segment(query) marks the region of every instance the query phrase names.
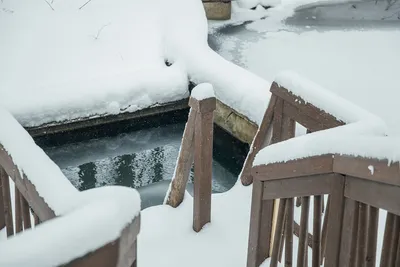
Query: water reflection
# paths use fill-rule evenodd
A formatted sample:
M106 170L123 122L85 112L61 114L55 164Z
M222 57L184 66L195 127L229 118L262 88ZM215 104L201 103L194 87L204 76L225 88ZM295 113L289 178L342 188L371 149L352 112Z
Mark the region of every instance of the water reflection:
M184 124L175 124L124 134L110 138L104 138L54 147L44 149L50 157L59 165L63 172L74 185L80 190L85 190L96 187L107 185L120 185L138 188L165 180L170 180L173 174L176 161L179 151L180 142L183 132ZM229 166L233 163L223 162L222 163L213 160L213 192L224 192L231 188L235 182L238 174L238 170L237 166ZM193 183L193 167L189 180Z

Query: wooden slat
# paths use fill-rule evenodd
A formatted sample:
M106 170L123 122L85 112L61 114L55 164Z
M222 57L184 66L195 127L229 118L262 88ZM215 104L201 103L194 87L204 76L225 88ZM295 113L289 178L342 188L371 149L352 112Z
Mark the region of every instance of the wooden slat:
M319 195L318 196L314 196L313 228L313 238L312 259L312 266L315 267L319 267L320 263L320 259L321 237L321 212L322 200L321 200L323 196Z
M357 265L357 247L358 231L357 229L359 221L359 211L360 205L359 207L359 202L356 201L356 205L354 213L355 213L354 216L352 237L351 248L351 255L349 263L349 266L354 267L358 266Z
M244 163L243 168L240 175L240 179L243 185L249 185L252 183L253 179L251 174L251 170L255 156L262 148L268 136L268 131L272 129L272 125L271 124L272 120L277 97L272 95L270 99L268 107L265 113L262 121L251 145L250 150L248 154Z
M6 228L7 236L10 236L14 234L13 218L12 213L10 190L9 177L3 168L0 165L0 177L2 181L1 183L2 185L3 205L4 212L6 224Z
M301 114L306 115L323 124L325 129L331 128L339 126L344 125L344 121L343 123L330 114L309 103L307 103L300 97L293 94L283 87L280 87L275 81L271 87L270 91L274 94L293 105L297 108L301 110ZM303 125L307 128L311 128L307 125Z
M386 160L377 160L365 158L358 157L354 157L342 155L335 155L335 158L333 166L333 171L339 173L349 176L357 177L379 182L382 183L386 183L391 185L400 186L400 179L399 164L398 162L390 163ZM373 171L371 171L371 167L373 167Z
M397 249L397 245L399 240L400 222L400 217L395 215L394 217L394 221L391 236L392 234L392 237L390 245L390 251L389 255L388 266L393 267L398 267L394 265L396 260Z
M38 216L34 213L33 214L35 227L36 226L40 224L40 220Z
M5 217L4 206L3 202L4 200L3 195L2 184L2 180L0 176L0 230L6 227L6 222Z
M261 180L268 180L277 179L298 177L314 175L321 174L329 174L333 172L333 159L332 155L324 155L320 156L312 157L302 159L288 161L284 163L276 163L265 165L254 166L252 170L252 175L260 177Z
M205 224L211 221L211 205L212 183L212 174L213 130L213 115L212 111L207 113L198 113L196 116L195 129L194 172L194 200L193 223L193 227L194 231L199 232Z
M366 266L367 267L375 267L376 265L376 254L377 244L378 230L379 210L378 208L371 206L369 206L369 223L367 239Z
M332 186L332 180L337 177L333 174L329 174L325 175L317 175L294 178L274 180L270 180L266 181L264 187L265 187L263 197L265 199L290 198L302 196L318 195L325 194L329 194L331 190Z
M306 196L302 198L301 215L300 221L300 225L299 242L297 260L297 267L305 267L309 264L306 263L306 254L308 254L307 238L308 230L308 219L309 211L310 197Z
M381 256L380 263L380 267L387 267L389 266L390 258L390 252L391 254L390 248L392 241L393 237L392 235L394 227L395 218L394 214L388 212L387 215L386 219L385 230L383 240Z
M280 199L278 210L278 214L277 219L273 244L270 266L271 267L276 267L277 265L279 255L279 251L280 243L283 242L283 238L284 220L285 211L286 199Z
M22 195L20 195L20 199L22 215L23 220L24 230L31 228L31 220L29 208L29 204L28 203Z
M363 203L359 203L359 212L358 223L357 232L358 230L357 237L356 255L357 259L357 266L365 266L366 262L365 263L366 257L366 246L367 230L368 220L367 205Z
M330 197L330 210L328 214L328 219L327 238L329 241L327 242L326 251L325 267L337 267L339 262L339 254L341 238L342 224L344 208L344 194L345 180L343 176L337 175L336 179L334 179L335 183L332 186L332 191Z
M351 258L355 258L355 253L352 252L352 244L356 242L356 235L355 237L356 229L356 224L358 221L357 202L351 199L347 198L345 200L345 206L343 218L343 227L341 235L340 251L339 256L339 266L344 267L354 267L351 263Z
M322 266L325 255L326 250L327 234L327 230L328 218L330 202L330 196L328 196L327 206L325 212L322 229L321 246L320 264Z
M358 178L352 177L347 176L345 196L359 201L366 204L384 209L388 211L397 215L400 215L400 204L397 200L400 193L400 187L390 185L367 180Z
M317 131L326 129L326 126L314 119L303 113L302 112L301 110L290 103L285 101L284 103L284 107L283 112L288 116L289 116L297 122L302 125L314 131Z
M257 267L269 256L271 237L272 222L273 206L273 200L263 201L262 197L264 188L263 183L257 179L255 179L253 184L252 199L250 219L249 240L248 246L247 267Z
M183 200L188 179L193 162L194 156L194 131L197 111L191 109L189 113L189 117L184 130L183 136L175 169L174 176L171 182L171 188L168 195L166 204L174 207L178 207Z
M15 187L14 199L15 201L15 230L17 234L23 230L23 228L22 221L23 223L22 214L22 208L20 200L21 196L17 187Z
M293 263L293 235L294 215L294 202L293 198L288 198L286 202L287 209L287 213L285 237L285 267L292 267Z

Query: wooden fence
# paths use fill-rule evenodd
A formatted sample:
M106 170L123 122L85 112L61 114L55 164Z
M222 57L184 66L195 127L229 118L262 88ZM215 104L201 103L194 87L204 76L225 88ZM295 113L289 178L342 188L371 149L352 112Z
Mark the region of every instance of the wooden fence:
M190 96L189 102L190 110L188 120L186 124L174 175L168 192L166 198L166 204L175 207L179 206L182 202L184 197L185 191L189 176L190 170L194 161L194 196L193 219L193 227L194 231L199 232L205 224L211 221L211 205L212 183L212 162L213 140L213 123L214 111L216 107L216 98L212 97L200 100Z
M312 246L312 266L316 267L322 264L321 258L323 246L321 220L321 196L326 194L330 195L327 232L325 259L324 266L333 267L376 266L377 256L378 225L379 209L387 210L386 224L380 260L380 267L389 267L400 266L400 216L400 175L398 162L390 163L386 160L378 160L329 154L281 163L257 166L253 168L252 174L255 179L254 184L251 217L248 257L248 267L259 266L265 259L265 250L269 250L268 246L272 243L272 250L270 266L276 266L279 256L281 244L285 243L285 266L293 266L293 219L294 207L293 198L302 197L303 201L301 209L300 230L298 242L297 267L308 266L308 259L307 239L309 219L310 196L314 198ZM270 203L276 198L281 198L276 230L273 238L271 234L272 222L270 216L267 223L263 222L263 218L272 211L260 210L261 206ZM286 234L282 236L285 218L286 218ZM369 166L374 166L374 173L370 172Z
M41 196L29 178L24 174L20 170L4 147L0 144L0 229L6 227L7 236L12 236L18 234L15 238L23 244L26 240L24 238L24 233L19 233L48 220L45 224L38 226L42 229L51 229L52 219L56 217L56 212L49 207L47 200ZM120 234L117 239L105 244L97 244L98 248L91 252L84 252L62 263L62 266L87 267L91 266L118 267L127 267L136 266L137 245L136 241L140 226L140 216L133 215L133 220L120 229ZM77 211L88 203L82 203L65 215L57 219L57 221L71 219L70 215ZM74 246L74 229L59 229L60 232L70 232L72 242L70 246ZM84 220L80 222L89 228L94 224L100 223L96 221ZM10 190L10 178L16 186L13 200ZM33 260L43 258L49 257L50 250L43 255L38 255L34 254ZM8 259L9 264L13 263L20 262L21 256L14 254L15 259ZM53 236L52 243L64 243L67 240L57 240L57 236ZM38 244L30 244L32 247L40 244L44 237L42 236L37 236L37 240ZM98 209L104 204L100 203L92 203L93 207ZM12 200L15 204L15 212L12 208ZM15 227L14 229L13 217L15 217ZM57 258L57 255L51 255L52 258ZM72 199L64 199L65 203ZM31 212L33 215L33 223L31 220ZM126 203L119 203L119 205L126 205ZM34 261L31 266L36 266ZM33 228L33 232L39 231ZM98 235L104 234L99 231ZM104 213L109 214L105 209ZM46 173L45 168L42 173ZM6 246L8 241L4 241ZM34 162L35 158L30 159ZM85 194L82 192L76 194ZM81 219L74 217L77 220Z

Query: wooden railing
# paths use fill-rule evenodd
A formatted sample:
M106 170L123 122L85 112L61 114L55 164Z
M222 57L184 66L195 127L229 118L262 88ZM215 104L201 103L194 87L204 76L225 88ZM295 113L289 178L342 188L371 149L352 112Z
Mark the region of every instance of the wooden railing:
M189 100L190 110L188 120L186 124L179 153L174 175L168 192L166 196L165 203L173 207L178 207L183 201L191 167L194 161L194 186L193 227L194 231L199 232L205 224L211 221L211 205L212 183L212 162L213 140L213 113L216 107L216 99L214 96L199 100L192 96L194 91L202 88L195 87Z
M376 266L377 258L377 248L379 209L387 210L387 214L383 244L381 248L380 267L400 266L400 247L399 243L400 227L400 174L398 162L390 163L386 160L378 160L340 155L329 154L296 160L284 163L276 163L254 167L252 173L255 179L253 193L248 258L248 266L259 266L263 260L263 250L268 249L268 245L272 243L272 252L269 266L277 266L281 244L285 243L285 266L292 266L294 261L292 257L293 247L293 216L294 210L293 197L302 197L303 201L301 209L300 230L298 242L297 266L310 266L308 260L307 237L310 199L313 195L313 207L312 266L320 266L322 253L321 222L321 195L330 194L327 234L324 266L346 267L363 266ZM277 198L281 198L280 207L274 236L270 236L273 221L266 225L260 223L268 211L260 210L261 203L270 202ZM282 237L285 217L287 218L286 227L286 234ZM375 169L371 173L370 165Z
M7 142L0 145L0 229L6 227L7 236L17 235L6 241L0 242L0 266L79 266L130 267L136 265L137 245L136 239L140 228L140 197L134 189L118 187L99 188L82 192L78 192L61 172L59 168L36 145L29 135L12 117L8 112L0 109L0 117L4 122L2 131L9 131L11 139L6 136ZM21 251L21 255L13 253L7 254L7 251ZM13 201L15 210L11 207ZM34 219L31 222L31 212ZM34 229L24 232L33 227ZM29 254L24 252L30 250ZM63 249L63 253L58 252Z
M364 119L370 121L371 128L379 128L382 124L380 119L343 99L294 74L286 74L284 79L280 78L272 84L270 101L262 122L252 144L241 173L240 178L243 185L250 185L253 181L253 173L252 168L255 157L260 150L270 145L294 138L296 123L306 127L307 134L338 127L361 132L368 132L370 125L363 126ZM293 220L293 204L294 200L292 197L287 199L279 194L284 188L275 188L277 193L273 199L264 199L259 191L253 191L253 198L251 224L253 224L249 239L248 266L258 266L266 259L271 256L271 266L276 266L276 260L281 260L283 248L283 235L288 238L287 243L290 244L293 239L291 232L301 239L302 250L306 251L307 246L311 248L317 246L317 238L320 252L318 259L316 253L313 257L322 264L326 253L328 222L330 216L331 197L327 195L327 202L322 195L316 195L314 201L318 207L314 211L314 224L322 226L322 232L308 233L308 227L303 227ZM302 196L293 195L296 199L295 207L300 207L303 201L302 209L308 213L310 200L309 195ZM283 164L275 170L278 177L292 174L300 170L292 169ZM285 82L285 78L292 81L300 88L290 88L291 82ZM262 190L257 188L262 187L258 181L252 190ZM308 92L305 88L310 84L314 87ZM301 93L309 95L313 95L307 99L303 98ZM307 174L307 166L299 172ZM354 111L357 114L346 115L350 111ZM266 180L275 178L266 176L262 178ZM384 133L384 128L374 132ZM330 101L330 105L318 105ZM306 216L302 218L305 225ZM253 229L258 229L256 235ZM277 256L273 251L278 252Z

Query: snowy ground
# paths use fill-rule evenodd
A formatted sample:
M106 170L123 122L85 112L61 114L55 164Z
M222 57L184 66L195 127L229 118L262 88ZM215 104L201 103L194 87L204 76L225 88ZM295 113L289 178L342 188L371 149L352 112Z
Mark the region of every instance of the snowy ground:
M197 82L208 81L214 85L217 97L258 123L268 101L268 87L278 72L284 69L292 69L312 80L382 117L391 127L392 133L400 133L394 114L399 113L398 98L398 72L400 32L395 21L393 25L346 26L337 24L333 27L316 25L314 18L299 18L303 26L283 25L279 20L293 11L284 8L284 2L274 10L268 11L261 9L235 16L235 23L268 15L266 19L234 27L216 23L211 26L216 50L226 58L258 74L262 79L223 60L205 46L206 29L192 21L204 21L204 15L195 1L173 1L180 4L189 3L186 7L195 12L183 14L155 0L166 17L156 12L150 24L135 24L135 19L142 21L147 19L129 14L138 6L152 12L155 5L142 6L140 1L130 1L131 9L124 8L123 1L112 6L110 13L105 11L111 6L95 6L95 0L77 12L86 1L54 1L54 5L46 5L45 0L35 14L38 2L25 2L23 7L15 2L4 0L1 4L0 23L8 27L0 27L0 34L6 41L0 43L0 76L0 103L5 106L25 125L35 125L46 122L78 117L138 108L137 103L155 104L161 101L187 96L187 77ZM238 184L227 193L214 195L212 205L212 223L208 225L198 235L192 231L192 199L188 196L180 208L174 209L167 206L152 207L142 212L142 227L139 239L139 265L147 267L154 266L244 266L246 261L251 189ZM100 12L103 16L96 17L89 23L84 14L91 11L95 13ZM137 34L143 34L142 26L155 35L144 35L146 41L140 42ZM147 78L132 87L133 75ZM168 82L170 91L159 90L159 85ZM164 65L165 58L174 63L171 68ZM152 81L155 72L164 78ZM54 86L65 81L65 87ZM63 112L53 115L56 109ZM135 30L131 30L132 25L138 25ZM257 1L267 5L268 1ZM97 92L95 85L101 86Z

